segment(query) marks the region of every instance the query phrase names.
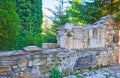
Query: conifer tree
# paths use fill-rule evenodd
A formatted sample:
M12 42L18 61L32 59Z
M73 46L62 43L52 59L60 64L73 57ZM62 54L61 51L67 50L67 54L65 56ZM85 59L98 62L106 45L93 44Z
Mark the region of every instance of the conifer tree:
M40 32L41 34L42 17L43 17L42 14L42 0L16 0L17 5L16 6L16 11L18 14L21 20L22 28L21 26L21 31L19 33L18 40L17 38L16 44L16 48L19 49L23 48L25 46L31 45L35 45L40 46L41 44L41 40L40 36L41 38ZM18 46L20 47L17 47Z
M13 0L0 0L0 50L6 50L11 49L12 46L13 48L14 42L18 33L18 30L20 26L20 21L19 17L15 11L15 1Z

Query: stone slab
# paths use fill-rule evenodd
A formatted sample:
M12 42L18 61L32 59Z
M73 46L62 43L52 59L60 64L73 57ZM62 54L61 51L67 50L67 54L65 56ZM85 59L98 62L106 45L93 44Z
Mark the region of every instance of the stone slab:
M12 66L17 65L17 61L1 61L0 64L1 62L2 66Z
M83 57L79 57L76 61L74 68L75 69L88 68L96 63L96 59L94 55L90 55Z
M0 73L6 73L10 71L11 71L11 67L7 66L0 66Z
M58 44L56 43L42 43L42 48L47 49L49 49L58 48Z
M18 67L27 67L28 63L28 60L26 59L19 59L18 63Z
M23 50L27 52L37 52L42 50L38 47L36 46L26 46L28 47L24 47Z

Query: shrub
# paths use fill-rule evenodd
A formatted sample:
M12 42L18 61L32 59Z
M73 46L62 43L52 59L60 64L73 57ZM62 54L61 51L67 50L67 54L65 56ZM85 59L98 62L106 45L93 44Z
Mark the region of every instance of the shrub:
M51 73L51 78L62 78L62 73L58 70L54 69L56 70L52 70L54 71Z

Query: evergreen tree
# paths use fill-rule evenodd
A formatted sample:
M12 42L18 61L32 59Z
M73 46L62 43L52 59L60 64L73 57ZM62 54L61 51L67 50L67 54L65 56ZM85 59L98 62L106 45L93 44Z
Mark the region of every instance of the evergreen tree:
M25 46L31 45L35 45L40 46L41 44L41 34L40 36L41 31L42 17L43 17L42 14L42 0L16 0L17 5L16 6L16 11L19 15L21 20L22 26L21 31L19 33L18 39L16 41L16 47L14 48L20 49L24 47ZM17 47L18 46L20 47Z
M16 10L19 15L21 19L22 25L25 30L30 30L32 26L35 32L41 32L40 25L41 27L42 21L42 0L16 0L17 4L16 6Z
M15 1L13 0L0 0L0 50L7 50L12 48L10 47L13 47L15 39L18 33L18 30L20 25L20 21L19 17L15 11Z

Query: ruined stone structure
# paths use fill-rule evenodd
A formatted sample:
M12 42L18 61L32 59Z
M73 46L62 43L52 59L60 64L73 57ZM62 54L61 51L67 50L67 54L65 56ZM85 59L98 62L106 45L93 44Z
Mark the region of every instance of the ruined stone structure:
M101 17L100 21L98 21L92 25L84 26L86 27L80 26L75 26L71 24L66 24L65 26L61 27L61 28L58 35L58 43L61 48L72 49L79 49L94 48L98 48L111 46L115 46L116 44L116 47L119 41L119 37L118 35L119 31L118 27L115 23L113 19L113 17L109 16L107 16L102 18Z
M94 68L103 66L114 65L118 64L120 59L119 58L119 36L119 27L120 25L115 23L113 17L111 16L106 16L99 19L101 20L97 22L90 26L83 27L79 26L75 26L71 24L66 24L65 26L61 27L58 35L58 48L55 47L57 46L56 44L44 44L43 48L47 48L45 49L40 49L37 47L27 47L22 50L6 52L0 52L0 78L49 78L50 72L55 68L60 70L63 74L72 72L78 69L90 68ZM52 45L53 45L55 46L53 47ZM53 49L48 49L51 48Z

